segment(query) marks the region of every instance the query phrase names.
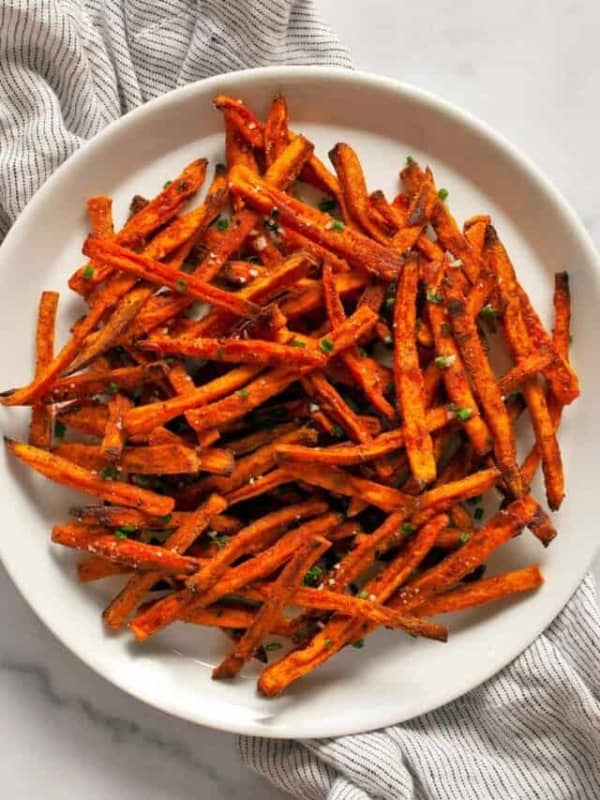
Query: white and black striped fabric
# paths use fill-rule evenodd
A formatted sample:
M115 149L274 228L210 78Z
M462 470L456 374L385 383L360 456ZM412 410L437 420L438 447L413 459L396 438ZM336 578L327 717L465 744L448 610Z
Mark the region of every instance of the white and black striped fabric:
M268 64L327 64L350 67L348 53L317 16L311 0L0 0L0 240L30 197L59 164L105 125L142 103L177 86L220 72ZM336 739L293 742L240 738L240 750L246 763L298 798L329 800L600 800L600 622L593 580L588 578L554 624L522 655L489 682L458 701L416 720L372 733Z
M315 12L312 0L0 0L0 240L31 196L60 163L107 124L141 104L176 87L216 74L257 66L296 64L351 66L348 53Z
M279 741L246 737L240 738L241 755L247 764L296 797L311 800L600 800L600 616L593 577L588 576L562 613L526 651L492 679L453 703L403 724L360 735L321 740Z

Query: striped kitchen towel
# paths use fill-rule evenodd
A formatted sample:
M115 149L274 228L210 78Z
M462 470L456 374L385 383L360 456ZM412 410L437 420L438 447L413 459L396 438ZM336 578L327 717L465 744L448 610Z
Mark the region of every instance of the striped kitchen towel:
M295 797L311 800L600 800L600 615L593 577L588 576L561 614L533 644L495 677L455 702L403 724L368 733L332 739L304 740L299 742L242 737L239 744L244 762Z
M255 66L286 64L323 64L351 66L347 52L318 18L312 0L23 0L0 0L0 240L30 197L59 164L84 142L120 115L173 88L213 74ZM592 578L587 579L555 623L523 654L491 681L454 703L413 721L372 733L336 739L293 742L241 738L241 752L246 763L298 798L337 800L417 800L530 800L600 800L600 622Z
M58 165L107 124L141 104L172 89L215 74L253 67L288 64L350 66L349 54L319 18L312 0L33 0L0 0L0 242L24 205Z

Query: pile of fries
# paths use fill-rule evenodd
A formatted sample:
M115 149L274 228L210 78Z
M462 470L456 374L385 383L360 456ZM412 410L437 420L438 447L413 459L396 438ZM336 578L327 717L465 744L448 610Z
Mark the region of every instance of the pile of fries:
M58 294L44 291L39 306L35 376L29 385L2 394L5 406L28 405L33 410L29 443L6 441L11 453L47 478L93 496L97 503L71 510L74 521L53 528L52 541L90 554L77 568L82 583L122 574L124 586L102 615L111 631L127 625L140 643L175 621L221 628L231 641L231 651L214 670L214 678L233 678L254 656L266 663L257 682L260 693L272 697L348 645L363 646L365 636L380 625L445 642L448 629L431 618L536 588L543 580L536 564L496 577L482 577L488 556L527 527L546 546L556 534L548 516L528 490L541 464L549 508L558 509L564 497L564 481L557 435L562 409L579 395L578 379L569 362L570 299L567 274L556 274L554 331L545 331L488 216L473 216L460 230L432 174L409 157L400 175L403 189L391 202L380 191L368 192L359 158L348 144L338 143L329 154L334 172L316 157L312 143L290 129L285 99L276 96L264 125L241 101L222 96L214 99L225 125L226 166L219 165L200 205L185 208L206 180L207 160L193 161L151 200L135 196L128 221L114 233L110 197L95 197L87 201L91 232L82 249L88 261L73 274L68 285L87 302L87 313L73 325L68 342L55 354L54 331ZM536 440L522 464L517 459L514 425L526 411ZM494 374L488 352L494 338L504 345L514 364L503 375ZM485 520L480 496L493 489L500 509ZM312 206L298 198L308 183L322 198Z

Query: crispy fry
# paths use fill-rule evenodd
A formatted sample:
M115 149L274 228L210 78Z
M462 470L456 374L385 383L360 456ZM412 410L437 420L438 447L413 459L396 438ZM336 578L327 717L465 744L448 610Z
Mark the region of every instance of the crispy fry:
M182 617L182 621L186 623L231 629L247 629L256 617L256 611L246 608L233 608L227 605L215 605L208 609L197 609ZM293 631L293 621L287 617L281 616L274 621L268 633L283 636L291 636Z
M93 556L77 565L77 574L79 582L83 583L92 582L117 575L127 574L131 572L131 568L121 564L117 564L97 556Z
M146 383L158 382L165 376L165 366L163 362L154 362L146 365L121 368L104 372L89 371L57 380L47 394L42 398L43 402L50 403L64 402L68 400L88 398L105 393L115 393L119 390L132 390Z
M423 396L424 387L414 335L416 318L416 298L419 268L418 261L411 258L406 260L398 282L398 289L394 311L395 334L397 345L394 349L394 378L399 409L404 422L405 445L412 472L418 483L426 485L435 479L436 471L431 439L426 423Z
M52 361L54 356L55 322L59 297L58 293L44 291L40 297L36 334L36 363L35 372L37 378ZM52 440L53 411L43 404L36 404L32 408L29 439L29 443L37 447L46 448L50 447Z
M227 451L217 450L206 450L198 454L193 448L177 444L161 444L145 447L125 447L118 461L119 468L124 471L143 475L194 474L203 471L214 472L218 474L230 474L233 468L233 458ZM99 472L114 463L114 457L104 454L102 449L94 445L78 443L61 443L54 448L54 453L90 470Z
M10 452L33 469L53 481L96 496L107 501L137 508L143 508L148 514L163 515L170 513L173 509L174 503L173 499L124 482L103 478L61 457L19 442L5 438L6 444Z
M540 350L529 353L521 359L500 378L498 380L498 386L501 393L505 395L518 388L528 379L543 371L553 359L552 353L547 350Z
M453 336L446 309L440 304L428 301L427 310L437 354L433 364L440 369L446 390L451 401L456 407L471 410L469 417L464 423L464 428L478 454L482 456L489 452L491 445L491 434L487 424L481 416L478 405L472 393L461 354ZM438 269L435 277L431 283L429 291L437 298L446 269L445 260Z
M443 290L446 298L448 311L455 338L473 386L477 394L488 425L492 433L495 458L503 473L505 479L516 497L522 493L522 482L516 461L516 447L510 421L493 373L480 341L476 326L466 309L463 295L448 273L443 284Z
M300 349L282 344L254 339L248 340L219 339L182 337L174 338L164 335L155 335L137 344L141 349L166 354L209 359L219 361L238 363L257 363L267 365L287 364L302 367L323 365L326 361L325 354L315 349Z
M213 670L212 677L218 679L235 677L257 648L291 599L306 572L330 546L330 541L319 538L315 538L303 543L285 566L275 581L271 591L244 635L237 643L233 651Z
M555 433L555 426L552 421L547 406L543 388L537 377L526 378L521 387L528 408L536 439L536 444L541 456L548 503L552 510L559 509L564 495L564 478L561 455ZM529 338L528 331L522 316L514 268L494 229L489 225L486 231L485 247L490 264L496 273L498 281L498 290L504 304L503 329L511 355L516 362L525 358L533 352Z
M113 460L118 459L122 452L125 444L125 437L123 427L123 414L133 405L130 399L124 395L120 394L116 394L109 400L108 407L108 414L107 423L102 442L100 448L101 454L109 460Z
M328 510L327 504L321 500L313 498L304 502L267 514L245 528L227 542L223 548L195 575L190 578L187 583L187 587L198 592L207 590L214 586L232 563L243 555L254 553L271 544L274 536L278 536L292 523L324 513Z
M220 598L271 574L280 566L287 561L300 545L309 538L321 535L327 535L327 531L335 527L341 520L340 516L332 512L316 518L281 537L278 541L262 553L260 557L251 559L232 569L228 577L223 579L218 585L203 593L195 593L189 589L181 590L162 599L151 608L139 615L130 623L130 627L138 641L143 641L160 630L173 621L197 608L209 606Z
M213 494L207 500L188 516L185 520L165 541L164 548L178 554L184 554L209 525L213 516L219 515L227 507L227 503L220 495ZM143 575L137 575L131 578L123 589L111 602L103 612L103 618L106 625L114 630L121 628L125 623L128 617L143 599L145 595L160 578L161 572L150 572Z
M273 100L264 128L264 148L266 164L268 168L279 156L288 144L289 140L289 119L287 105L284 97L280 93Z
M86 529L76 525L65 525L52 528L52 542L93 554L142 571L156 570L161 574L190 574L198 570L198 563L196 559L179 555L156 545L149 545L129 539L119 539L109 532L104 532L100 529Z
M230 173L231 191L244 197L247 203L263 213L268 214L274 206L279 210L278 219L282 225L293 229L356 265L390 280L395 278L401 267L401 258L391 250L348 228L337 230L335 224L327 214L317 211L273 187L263 180L254 176L244 167L237 167Z

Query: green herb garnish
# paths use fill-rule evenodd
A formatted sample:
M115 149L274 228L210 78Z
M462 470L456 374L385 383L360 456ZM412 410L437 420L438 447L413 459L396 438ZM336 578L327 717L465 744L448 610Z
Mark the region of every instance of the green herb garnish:
M135 479L136 483L142 487L146 487L150 485L150 478L144 475L140 475L138 474Z
M82 277L87 280L88 280L94 277L95 273L95 271L93 267L89 264L85 266L85 267L82 271Z
M326 650L330 650L333 646L333 641L329 638L328 637L325 641L325 648Z
M165 189L169 187L172 183L172 181L171 180L167 180L163 185L163 189Z
M267 218L264 222L264 227L273 232L277 232L279 230L279 226L275 220L271 218Z
M438 191L438 196L442 201L446 200L449 194L448 190L444 188L440 188Z
M395 305L395 297L387 297L385 301L385 307L388 311L389 310L393 309Z
M225 534L220 534L222 535L215 536L212 541L217 545L218 549L222 549L228 544L230 540L229 536Z
M494 317L498 315L498 311L490 304L485 304L482 308L478 314L482 317Z
M322 352L326 354L330 354L334 349L334 343L330 340L326 338L320 340L319 346Z
M407 155L406 158L406 163L408 166L412 166L416 165L417 162L416 161L411 155Z
M461 544L465 544L469 541L471 537L469 533L465 532L461 532L459 537Z
M457 357L454 355L442 355L435 357L434 362L436 367L440 369L446 369L453 365Z
M468 407L463 407L451 406L451 410L455 415L459 421L464 422L470 419L473 413L472 409Z
M364 639L360 639L353 642L352 643L352 647L358 649L362 649L364 646Z
M323 573L323 569L317 565L315 565L308 570L305 575L303 579L303 584L307 586L317 586Z
M426 300L431 303L437 304L441 304L443 302L443 298L441 294L428 290L426 293Z
M108 466L99 471L100 477L104 480L115 480L118 476L118 471L116 467L112 466Z
M114 395L118 392L119 388L117 384L113 381L112 381L107 385L106 389L106 393L110 395Z
M367 591L363 590L362 590L358 592L357 596L359 599L363 599L363 600L368 598L369 594Z
M334 424L333 427L333 435L338 438L342 438L344 435L344 431L342 427L338 424Z
M61 440L64 436L66 431L66 427L63 423L56 421L54 427L54 437Z
M264 650L268 652L275 651L281 648L282 647L281 643L275 642L274 641L268 643L264 645Z
M474 518L476 521L480 521L483 517L484 515L484 511L483 507L476 507L473 513Z
M343 231L345 227L344 223L340 220L334 220L331 224L331 229L336 231L339 232Z
M305 348L306 346L305 342L295 338L293 338L290 343L291 346L298 348Z
M230 222L228 218L226 217L221 217L223 216L219 217L216 223L216 227L218 231L224 231L228 229Z
M247 399L249 396L249 390L245 388L244 388L239 391L239 396L243 399Z
M187 290L187 282L182 278L177 278L174 285L175 290L180 293L185 293Z
M167 514L161 517L160 516L160 520L161 524L166 525L172 520L173 516L172 514Z
M125 539L129 538L127 532L122 528L120 528L115 530L114 534L115 538L120 539Z
M329 212L335 209L337 205L337 202L335 198L323 198L318 204L319 209L324 212Z
M410 535L414 533L416 530L416 526L410 523L403 523L401 526L401 532L406 535Z

